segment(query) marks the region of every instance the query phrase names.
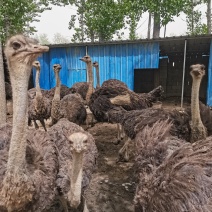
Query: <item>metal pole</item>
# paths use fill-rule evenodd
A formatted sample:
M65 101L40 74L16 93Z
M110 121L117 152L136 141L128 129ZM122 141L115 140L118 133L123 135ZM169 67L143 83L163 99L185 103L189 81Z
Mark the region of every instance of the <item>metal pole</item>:
M186 51L187 41L185 38L184 52L184 58L183 67L183 71L182 86L181 101L181 109L183 106L183 101L184 87L185 72L186 55Z

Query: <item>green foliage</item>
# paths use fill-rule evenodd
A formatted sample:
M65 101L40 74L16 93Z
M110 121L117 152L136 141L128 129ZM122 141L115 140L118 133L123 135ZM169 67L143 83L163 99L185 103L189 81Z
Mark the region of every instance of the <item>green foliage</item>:
M4 42L5 38L14 34L21 33L31 34L35 32L35 28L31 26L31 23L35 21L40 21L37 19L39 16L39 14L46 10L50 10L51 9L50 4L61 5L69 4L67 0L62 0L58 1L54 0L0 0L0 6L1 4L0 11L0 39Z
M77 16L72 16L69 25L69 29L75 29L76 32L73 37L73 40L78 41L86 41L90 40L93 41L97 39L97 38L101 41L111 40L116 31L124 27L124 18L125 16L122 3L118 1L112 0L89 0L85 1L83 0L79 0L74 3L77 8ZM76 21L78 21L80 27L76 28L75 25Z

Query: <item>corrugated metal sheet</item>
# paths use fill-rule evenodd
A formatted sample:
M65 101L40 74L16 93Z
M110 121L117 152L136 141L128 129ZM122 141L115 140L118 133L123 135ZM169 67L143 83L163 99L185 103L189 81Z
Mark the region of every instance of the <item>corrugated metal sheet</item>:
M45 89L49 89L55 86L55 82L54 73L52 67L54 63L59 63L62 67L60 74L62 84L64 84L70 87L76 82L86 81L86 64L78 59L82 57L87 53L92 57L92 61L96 61L99 63L100 75L100 83L102 84L103 81L113 78L118 79L126 83L129 88L133 90L134 84L134 69L158 68L159 60L159 45L158 41L153 43L135 43L103 45L86 46L52 47L49 52L44 54L39 60L41 62L42 66L40 83L41 87ZM94 86L96 86L96 75L94 70Z
M210 48L210 54L209 58L208 73L208 81L207 96L207 105L212 106L212 41L211 39Z

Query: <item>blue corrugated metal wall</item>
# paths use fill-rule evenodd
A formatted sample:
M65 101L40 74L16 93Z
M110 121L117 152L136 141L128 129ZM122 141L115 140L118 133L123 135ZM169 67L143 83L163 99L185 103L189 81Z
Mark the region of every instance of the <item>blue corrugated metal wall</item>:
M210 54L209 58L208 73L208 81L207 96L207 105L212 106L212 41L211 39L210 48Z
M108 79L113 78L119 79L127 84L129 88L133 90L134 86L134 69L151 68L158 68L159 60L159 44L155 42L155 43L118 44L104 45L96 45L87 47L87 53L92 57L92 61L96 61L99 63L100 75L100 83ZM86 64L78 59L82 58L86 53L86 46L76 46L72 47L51 47L49 52L43 54L39 59L42 68L41 73L40 84L41 88L49 89L55 86L54 72L52 68L54 63L58 63L61 64L62 68L60 72L61 82L66 85L70 87L76 82L86 81ZM96 76L94 70L94 87L96 84Z

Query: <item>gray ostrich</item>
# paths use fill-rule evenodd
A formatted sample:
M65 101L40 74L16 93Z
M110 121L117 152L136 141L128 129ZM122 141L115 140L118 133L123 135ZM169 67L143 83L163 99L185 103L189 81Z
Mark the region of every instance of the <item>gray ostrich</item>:
M61 99L60 94L60 81L59 74L61 67L59 64L54 64L53 67L55 73L56 79L56 84L55 93L52 101L51 114L52 121L51 125L55 124L59 119L63 118L67 118L68 120L77 124L82 124L85 122L86 118L86 110L84 105L83 100L79 94L69 94L65 96Z
M63 118L58 121L55 125L50 128L48 132L55 143L58 149L59 155L59 170L57 182L57 186L59 194L60 199L62 199L62 206L66 211L70 210L74 208L81 212L82 211L86 212L88 211L84 197L84 191L88 188L93 172L96 168L97 150L94 139L90 133L86 132L83 128L76 124L68 121L67 119ZM58 211L56 207L56 211Z
M35 86L36 91L36 95L35 95L34 99L29 98L28 117L28 123L31 123L32 119L34 122L35 128L37 129L39 128L36 122L36 120L39 120L41 123L45 131L47 131L46 129L44 120L50 118L51 112L51 101L42 94L39 83L40 73L40 62L38 61L34 61L33 66L36 70L36 77L35 81L36 87Z
M0 151L0 161L1 165L0 184L0 210L9 212L20 211L26 212L31 211L43 211L49 208L55 196L56 179L58 167L56 146L46 132L34 130L27 130L27 126L28 114L27 110L28 102L27 94L28 82L31 71L33 61L42 53L48 51L49 47L38 45L36 40L21 35L17 35L10 38L7 42L4 50L7 60L12 87L13 99L13 125L6 124L6 125L0 127L1 140Z

